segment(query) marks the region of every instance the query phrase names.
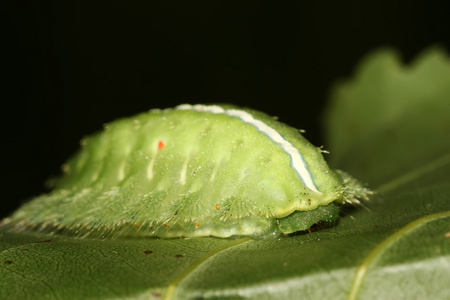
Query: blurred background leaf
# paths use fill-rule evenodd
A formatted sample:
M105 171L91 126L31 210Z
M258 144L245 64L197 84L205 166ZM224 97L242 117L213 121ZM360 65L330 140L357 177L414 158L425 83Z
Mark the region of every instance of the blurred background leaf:
M372 185L390 182L395 178L408 174L441 158L445 160L450 153L450 146L447 141L450 135L450 63L447 54L441 48L433 47L423 52L409 65L404 67L395 51L388 49L380 50L373 54L358 67L356 80L338 83L333 92L327 113L324 119L329 147L332 152L330 162L336 166L341 166L353 171L358 178L369 180ZM361 151L362 156L354 154Z

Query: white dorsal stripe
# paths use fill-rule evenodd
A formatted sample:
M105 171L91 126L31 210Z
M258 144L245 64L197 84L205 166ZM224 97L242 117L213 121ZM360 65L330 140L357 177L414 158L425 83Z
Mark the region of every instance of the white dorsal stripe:
M256 119L249 113L241 110L233 109L225 109L216 105L196 105L185 104L175 107L179 110L193 110L199 112L207 112L217 114L224 114L229 116L238 118L244 122L255 127L259 131L276 143L291 157L291 165L307 188L319 193L310 173L307 168L302 154L288 141L281 136L277 131L261 121Z

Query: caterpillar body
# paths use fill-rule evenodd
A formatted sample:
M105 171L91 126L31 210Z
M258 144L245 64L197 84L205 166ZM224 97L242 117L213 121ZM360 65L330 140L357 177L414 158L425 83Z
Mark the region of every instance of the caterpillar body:
M319 221L332 221L337 218L338 210L335 204L354 203L367 198L371 192L346 173L331 170L323 158L320 149L308 142L296 129L284 124L261 112L229 105L195 105L183 104L172 109L154 110L107 124L103 131L83 139L81 148L63 167L63 174L57 181L52 192L35 198L21 207L1 224L13 230L37 230L58 233L68 233L78 236L125 236L192 237L274 236L305 230Z

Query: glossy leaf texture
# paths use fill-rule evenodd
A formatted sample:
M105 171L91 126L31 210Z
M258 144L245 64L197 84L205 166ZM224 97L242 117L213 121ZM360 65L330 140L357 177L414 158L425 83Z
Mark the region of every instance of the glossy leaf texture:
M198 238L186 239L79 239L30 233L0 232L0 299L300 299L449 299L448 274L450 262L450 64L445 53L437 48L430 48L409 65L403 66L394 51L386 49L375 52L363 61L353 79L337 84L332 93L325 120L329 142L325 144L332 154L327 157L333 167L342 169L369 184L377 192L365 206L344 208L337 226L308 233L286 236L276 239L254 240L249 238L237 239Z

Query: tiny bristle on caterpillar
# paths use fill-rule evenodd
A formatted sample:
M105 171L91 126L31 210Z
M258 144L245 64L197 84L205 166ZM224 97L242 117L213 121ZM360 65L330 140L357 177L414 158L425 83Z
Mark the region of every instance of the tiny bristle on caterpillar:
M2 221L2 225L12 230L37 230L55 233L68 233L73 235L98 237L124 235L128 236L189 237L275 236L306 230L319 221L334 221L338 215L338 205L345 202L358 203L359 199L366 199L371 192L344 172L330 170L322 156L323 150L312 145L295 129L261 112L229 105L195 105L183 104L172 109L154 110L131 117L117 120L106 125L103 131L83 139L81 149L63 165L63 174L56 182L53 191L33 199L21 207L11 216Z

